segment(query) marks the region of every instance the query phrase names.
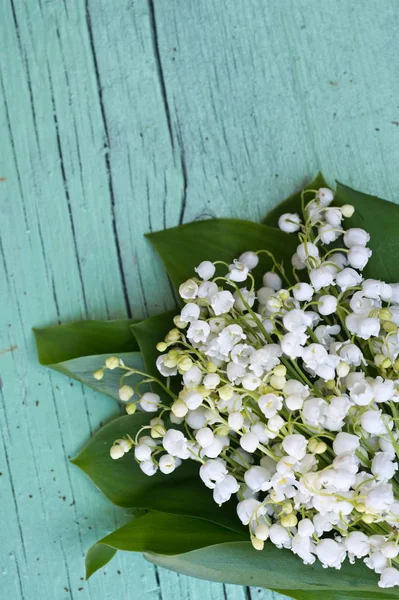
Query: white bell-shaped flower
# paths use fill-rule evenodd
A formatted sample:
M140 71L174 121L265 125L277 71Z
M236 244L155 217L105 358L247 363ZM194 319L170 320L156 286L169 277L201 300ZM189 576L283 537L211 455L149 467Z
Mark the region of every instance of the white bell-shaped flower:
M194 299L197 297L198 289L198 285L194 280L190 279L180 285L179 290L179 295L184 299L189 300Z
M306 438L301 434L289 434L283 439L282 446L284 450L288 455L297 458L295 459L300 460L306 455L307 442Z
M319 266L321 267L313 268L309 273L309 277L312 285L315 291L319 291L324 288L326 288L333 284L334 276L330 269L326 266Z
M361 246L354 246L350 248L350 249L347 255L348 262L353 269L363 270L367 264L373 252L368 248Z
M203 482L209 489L215 489L215 484L221 482L228 473L225 461L219 459L214 460L207 460L200 468L200 477Z
M263 283L265 287L267 287L271 288L275 291L279 291L282 287L282 280L280 276L276 273L271 271L267 272L263 275Z
M224 290L217 293L211 297L211 305L213 309L216 316L223 314L228 313L234 304L235 300L231 292L227 291L228 290Z
M206 281L210 279L214 276L216 270L215 266L212 262L208 261L203 261L194 269L201 279Z
M160 397L158 394L150 392L145 392L140 399L139 403L141 408L147 412L155 412L159 409L159 405L161 401Z
M231 475L227 475L222 481L216 483L213 493L213 497L215 501L219 506L224 503L231 499L231 495L239 491L240 486L235 478Z
M343 240L346 247L351 248L355 246L366 246L370 239L369 233L364 230L360 228L352 228L347 230L344 234Z
M169 474L173 472L179 464L181 462L179 458L174 457L169 454L163 454L159 460L159 468L161 472L165 474Z
M250 251L247 251L240 255L239 259L238 259L240 263L242 263L247 266L249 270L251 270L255 268L258 264L259 263L259 259L258 255L254 252Z
M235 282L242 282L247 279L249 270L247 265L235 260L233 264L229 265L230 272L227 278Z
M331 539L323 539L316 545L316 553L318 558L324 567L331 567L339 569L346 556L346 551L343 545Z
M278 225L281 230L286 233L293 233L299 230L301 223L300 216L296 213L285 213L279 217Z
M173 429L169 429L166 433L163 439L163 446L167 453L171 454L173 456L183 459L189 458L190 454L187 447L187 440L181 431Z

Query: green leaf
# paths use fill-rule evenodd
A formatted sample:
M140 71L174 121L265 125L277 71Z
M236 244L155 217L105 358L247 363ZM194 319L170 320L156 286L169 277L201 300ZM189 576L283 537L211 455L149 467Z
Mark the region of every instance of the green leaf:
M158 471L155 475L149 477L143 473L134 459L132 451L119 460L112 460L109 455L109 449L114 441L128 434L133 438L142 426L148 424L150 416L144 412L115 419L100 429L90 440L83 450L72 462L84 471L107 498L120 507L147 509L199 517L222 525L227 528L240 532L245 531L236 515L235 500L220 507L215 504L210 490L205 487L199 477L199 464L193 461L186 461L171 474L165 475Z
M105 377L99 381L93 378L93 372L100 368L111 354L117 354L130 366L141 369L143 365L139 350L138 344L133 335L131 325L136 322L132 320L115 320L110 322L100 321L89 321L77 322L45 328L34 329L39 359L40 363L66 375L94 389L112 397L118 399L119 382L121 375L120 371L107 371Z
M303 190L312 189L316 190L322 187L329 187L320 171L311 183L306 186L280 203L268 213L263 222L268 225L274 227L278 227L278 220L281 215L288 212L291 213L301 213L301 194Z
M234 258L238 258L241 253L248 250L256 251L262 249L272 252L278 261L283 261L288 275L291 273L291 257L295 250L297 244L295 238L271 227L244 220L226 219L214 219L200 221L146 235L161 258L173 283L177 287L184 281L195 275L194 268L203 260L231 262ZM272 260L263 254L260 257L260 265L253 271L256 279L273 265Z
M318 599L344 600L349 591L359 593L359 598L394 598L393 591L378 589L378 576L361 563L351 566L347 560L340 570L324 569L319 562L307 567L299 558L287 550L279 550L272 543L267 543L264 550L260 552L254 550L250 542L244 542L232 542L195 550L176 556L167 556L151 552L144 555L150 562L177 572L207 580L242 585L249 585L271 589L291 595L299 600L320 600ZM313 590L313 594L306 591L298 592L298 590ZM337 591L344 595L336 596Z
M132 320L92 321L75 322L44 328L33 328L36 341L39 361L42 365L50 366L76 358L84 356L130 352L138 351L138 345L131 333L130 326L136 322Z
M369 245L373 252L371 259L363 272L365 277L371 277L393 283L399 281L399 206L388 201L357 191L337 182L337 187L335 195L335 204L339 205L350 204L355 207L355 214L349 219L345 220L345 228L360 227L369 232L371 237Z
M168 485L190 478L198 477L198 467L191 461L186 461L174 473L167 475L158 472L151 478L142 472L134 458L133 451L126 454L123 458L116 460L111 459L109 452L111 446L115 440L124 437L128 434L134 439L137 433L142 426L148 425L151 415L147 413L137 412L136 414L123 416L113 420L100 429L89 441L76 458L71 461L85 472L106 497L118 506L125 507L147 508L143 505L143 498L151 494L151 490L157 483L162 485L165 490Z
M93 373L104 365L105 361L110 355L109 353L102 355L84 356L48 366L57 371L117 400L119 400L118 392L120 385L120 379L122 374L119 369L106 371L103 379L97 380L93 377ZM118 355L124 362L128 366L134 367L139 370L143 370L143 361L140 352L130 352L126 353L118 353ZM126 382L134 386L142 377L137 376L129 378Z
M86 558L86 574L87 578L112 558L111 552L108 548L128 551L143 552L151 552L164 555L172 555L190 552L199 548L209 547L217 544L246 539L244 534L231 531L209 521L190 517L186 517L158 512L151 512L134 520L102 539L89 549Z
M99 543L97 543L90 548L86 554L85 563L86 580L90 578L95 572L106 565L113 557L116 553L117 549L107 545Z

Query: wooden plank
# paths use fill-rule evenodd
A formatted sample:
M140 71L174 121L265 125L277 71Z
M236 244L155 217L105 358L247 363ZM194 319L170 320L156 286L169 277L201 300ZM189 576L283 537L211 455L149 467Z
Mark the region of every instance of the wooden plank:
M21 3L5 6L3 48L13 60L7 61L2 72L1 121L5 135L2 167L4 173L1 228L0 232L4 257L4 267L1 272L1 296L8 299L2 311L0 370L3 383L2 398L2 499L0 511L5 528L7 551L1 554L2 571L9 575L2 585L2 593L12 598L114 598L115 588L122 597L131 597L139 587L150 600L159 596L154 570L140 557L120 557L88 584L83 582L83 555L90 544L116 526L126 517L111 507L74 467L68 464L67 457L74 454L97 425L116 411L114 403L59 376L39 369L30 327L75 318L111 318L127 316L130 309L119 258L120 246L115 232L106 151L107 136L103 120L86 15L82 2L68 5L68 13L63 3L37 5Z
M0 551L3 595L12 598L105 598L188 599L269 600L278 596L267 591L201 582L153 567L137 556L121 555L87 584L83 582L83 555L88 546L123 519L66 460L99 424L117 411L110 400L38 367L30 327L78 318L111 318L152 314L172 306L173 299L165 274L142 236L144 232L214 215L258 218L321 167L327 176L392 199L398 187L399 83L395 72L399 41L394 32L399 10L395 0L387 0L382 8L371 0L359 0L356 5L338 0L288 0L282 4L269 0L184 0L88 0L22 2L5 0L1 20L0 122L3 131L0 236L1 247L0 292L2 299L0 338L0 432L0 515L7 544Z

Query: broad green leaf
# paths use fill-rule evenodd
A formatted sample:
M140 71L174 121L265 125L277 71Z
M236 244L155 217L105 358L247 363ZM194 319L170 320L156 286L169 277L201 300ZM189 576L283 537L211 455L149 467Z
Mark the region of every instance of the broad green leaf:
M296 241L294 237L268 226L244 220L226 219L211 219L188 224L147 235L152 244L164 263L173 284L177 287L184 281L195 275L194 268L201 262L205 260L230 262L245 251L265 249L273 253L277 260L284 263L288 275L290 274L291 257L296 248ZM260 265L253 271L256 279L273 266L273 261L262 253L260 260Z
M138 346L132 335L130 327L136 321L132 320L92 321L86 321L69 323L50 327L33 329L36 340L39 362L43 365L51 367L56 364L80 357L103 354L108 354L138 351Z
M268 213L263 222L267 225L274 227L278 227L278 220L281 215L288 212L291 213L297 213L301 214L301 194L304 189L316 190L322 187L328 187L323 175L319 172L311 183L306 186L280 203ZM309 200L313 197L309 194Z
M113 420L100 429L89 441L76 458L71 461L84 471L107 498L117 505L123 507L147 508L141 505L142 500L136 502L137 498L145 498L147 494L150 495L152 489L157 483L162 485L164 490L168 486L189 478L198 477L198 466L191 461L185 461L182 466L169 476L158 472L152 478L143 473L136 462L132 450L119 460L112 460L109 454L110 447L116 439L120 439L128 434L134 439L137 433L142 426L148 425L152 415L148 413L137 412L136 414L123 416ZM149 433L144 431L144 435Z
M83 450L72 462L82 469L107 498L117 505L128 508L149 509L198 517L220 524L227 528L240 532L246 531L241 525L236 514L236 504L233 500L219 508L214 502L211 491L205 487L199 477L199 464L193 461L186 461L171 474L165 475L159 472L150 477L143 473L134 459L132 451L119 460L113 461L108 454L113 441L129 434L133 438L142 426L148 424L150 417L148 413L138 413L115 419L100 429L90 440Z
M176 556L165 556L153 552L144 554L148 560L158 565L183 574L217 582L254 586L277 590L283 594L292 594L300 600L317 600L326 598L333 600L344 600L346 595L334 596L335 592L349 593L347 591L359 593L358 598L391 598L398 597L391 591L378 588L378 576L361 563L352 566L347 560L340 570L324 569L319 562L307 567L299 558L287 550L280 550L270 543L266 543L264 551L259 552L254 550L250 541L240 542L226 543L196 550ZM313 590L313 596L307 592L298 593L298 590Z
M97 543L91 547L87 553L85 558L85 562L86 580L90 578L95 572L106 565L113 557L116 553L117 549L107 545L101 543Z
M209 521L190 517L186 517L158 512L151 512L134 520L102 539L89 549L86 558L86 576L88 577L112 558L111 552L108 548L128 551L143 552L151 552L164 555L175 555L190 552L199 548L208 548L216 544L226 543L245 539L245 534L231 531Z
M107 371L103 379L99 381L93 377L93 373L103 365L107 357L116 353L129 365L141 370L143 365L137 342L134 337L130 326L136 321L130 320L121 320L117 321L84 321L40 329L34 329L40 363L64 374L94 389L117 399L121 374L120 370Z
M399 206L388 201L352 189L338 182L335 197L335 203L340 206L350 204L356 208L353 217L345 220L345 227L359 227L368 231L371 237L369 245L373 252L372 256L363 273L367 277L379 279L392 283L399 282Z
M93 373L104 365L105 361L110 355L110 353L102 355L84 356L48 366L57 371L117 400L119 400L118 392L120 385L120 380L122 373L119 369L113 370L106 370L103 379L97 380L93 377ZM142 371L143 369L143 361L140 352L130 352L126 353L118 353L118 357L122 359L127 366L130 366ZM133 387L142 377L136 376L124 381Z
M248 529L240 524L236 511L237 500L233 499L219 507L213 499L211 491L205 487L198 474L199 465L194 462L193 477L183 481L179 481L175 483L163 482L156 483L151 490L150 496L143 492L136 495L135 503L136 507L166 512L174 514L197 517L210 521L237 532L248 535ZM191 469L187 475L191 476Z

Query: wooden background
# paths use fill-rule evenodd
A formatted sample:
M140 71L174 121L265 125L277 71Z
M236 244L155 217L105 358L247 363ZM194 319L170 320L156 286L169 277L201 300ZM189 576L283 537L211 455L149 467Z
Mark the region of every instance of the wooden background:
M216 215L259 219L271 207L322 168L328 178L395 200L399 183L399 38L397 31L399 4L396 0L32 0L0 0L0 42L1 51L0 92L1 157L0 266L0 388L0 586L2 598L21 599L269 600L278 597L270 592L202 582L154 568L137 555L121 554L87 584L82 580L84 550L124 519L66 458L74 454L100 423L118 410L111 400L38 366L31 327L87 318L143 317L171 307L174 301L165 275L142 233Z

